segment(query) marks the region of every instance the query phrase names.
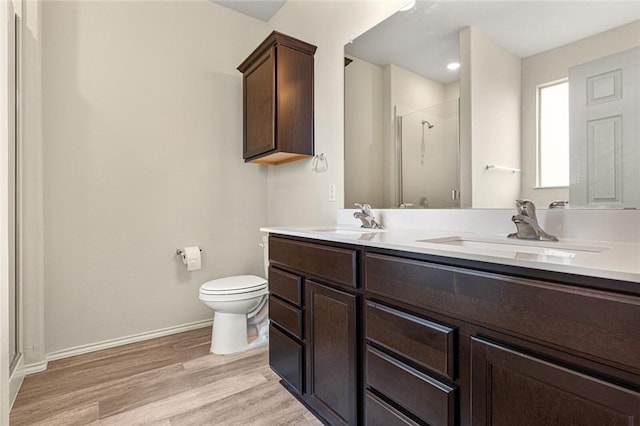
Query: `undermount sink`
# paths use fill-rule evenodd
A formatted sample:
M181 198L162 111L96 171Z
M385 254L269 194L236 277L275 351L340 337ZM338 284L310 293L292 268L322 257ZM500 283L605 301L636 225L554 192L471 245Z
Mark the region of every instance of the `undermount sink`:
M313 232L330 233L340 235L357 235L374 233L383 232L385 229L361 228L353 228L349 229L332 227L328 227L324 228L315 228L310 230Z
M520 255L539 255L566 258L572 258L581 255L587 255L600 253L608 249L607 247L564 244L555 242L532 240L490 239L471 237L452 236L452 237L418 240L417 242L436 244L440 244L486 251L497 251L517 256Z

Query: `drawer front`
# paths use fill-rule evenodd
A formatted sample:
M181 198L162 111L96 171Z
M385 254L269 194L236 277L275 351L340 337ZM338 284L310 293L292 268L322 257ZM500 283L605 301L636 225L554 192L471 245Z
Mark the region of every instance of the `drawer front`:
M368 386L374 389L413 414L422 421L432 425L453 425L455 421L455 402L456 392L454 388L408 366L373 348L368 347L366 358L366 382Z
M302 277L271 267L270 266L268 279L270 292L287 301L299 307L302 306L303 297L302 288Z
M456 329L421 318L372 302L367 302L365 309L366 323L366 338L373 342L390 349L419 364L449 377L455 379L456 354L455 349Z
M272 296L269 299L269 315L271 320L299 339L303 340L303 322L301 310L291 306L285 303Z
M605 291L545 282L440 265L367 252L365 256L365 287L367 292L388 297L408 304L433 310L457 318L517 334L526 338L553 345L582 357L586 356L611 362L640 371L640 307L640 297L609 293Z
M269 256L270 262L288 267L320 279L349 287L357 287L357 266L358 252L355 250L332 247L322 245L284 239L271 236L269 242Z
M269 364L271 368L291 386L301 394L304 392L303 383L303 347L292 339L288 337L272 326L270 326L269 345Z
M368 391L367 390L365 400L365 424L368 426L405 426L409 425L413 426L417 426L418 424L389 404Z

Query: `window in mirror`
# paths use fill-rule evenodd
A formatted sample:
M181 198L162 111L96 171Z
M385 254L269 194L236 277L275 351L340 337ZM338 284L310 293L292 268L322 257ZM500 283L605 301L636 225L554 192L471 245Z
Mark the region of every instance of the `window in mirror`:
M538 86L538 182L538 187L565 187L569 185L569 107L568 80L564 80L544 85Z

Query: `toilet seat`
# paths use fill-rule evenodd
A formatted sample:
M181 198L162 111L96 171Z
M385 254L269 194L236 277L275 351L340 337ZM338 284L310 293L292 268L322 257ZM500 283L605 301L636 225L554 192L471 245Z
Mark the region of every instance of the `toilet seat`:
M267 282L264 278L253 275L239 275L215 279L202 284L199 291L199 299L204 302L228 302L244 300L256 297L264 296L268 294Z
M253 298L257 298L266 297L269 293L266 287L256 290L240 293L235 293L229 294L230 293L215 294L199 292L199 300L206 302L230 302L248 300Z
M264 278L253 275L240 275L211 280L201 285L200 290L200 294L207 295L234 295L257 292L261 292L267 288L267 282Z

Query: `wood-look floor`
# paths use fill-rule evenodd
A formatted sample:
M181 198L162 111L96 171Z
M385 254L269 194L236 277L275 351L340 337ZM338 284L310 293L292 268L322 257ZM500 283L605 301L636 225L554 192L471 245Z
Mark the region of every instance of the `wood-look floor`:
M269 369L267 346L225 356L209 354L211 331L209 327L51 362L46 372L26 376L9 418L11 426L32 425L174 425L318 425L322 424L279 384L279 377Z

